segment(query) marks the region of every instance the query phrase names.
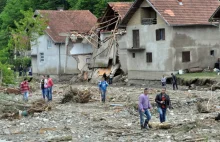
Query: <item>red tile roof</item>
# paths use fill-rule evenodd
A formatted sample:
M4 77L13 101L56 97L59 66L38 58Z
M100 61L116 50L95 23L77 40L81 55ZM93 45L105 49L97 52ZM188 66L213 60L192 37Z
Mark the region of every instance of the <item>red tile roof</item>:
M146 0L152 5L155 10L159 12L161 16L168 24L173 25L199 25L210 24L208 21L211 16L218 7L219 5L219 1L217 0L182 0L183 5L179 5L178 1L176 0Z
M116 12L120 15L120 16L122 20L130 8L132 6L133 2L108 2L108 5Z
M88 10L69 10L65 11L51 10L37 10L37 13L39 13L44 17L48 18L49 24L47 30L46 28L46 33L50 36L55 43L64 43L65 41L65 37L61 36L58 35L61 33L68 33L72 31L76 31L80 33L85 33L89 32L92 27L96 24L97 18Z
M183 5L179 5L179 2L176 0L146 0L159 15L163 18L166 23L172 26L189 25L211 25L208 21L211 16L218 7L220 4L218 0L182 0ZM144 0L136 0L132 6L129 10L122 22L121 25L122 26L126 25L132 16Z

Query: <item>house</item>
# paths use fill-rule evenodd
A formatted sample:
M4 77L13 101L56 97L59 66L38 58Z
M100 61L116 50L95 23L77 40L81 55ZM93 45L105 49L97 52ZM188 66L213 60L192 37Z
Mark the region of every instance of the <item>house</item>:
M119 51L127 54L123 56L119 56L121 63L128 72L128 78L131 80L139 79L154 80L159 80L163 74L170 75L171 72L176 72L180 70L187 69L194 67L202 67L200 68L214 67L214 65L220 57L220 33L217 27L208 21L211 16L220 4L218 0L145 0L136 0L127 13L120 24L120 29L126 30L126 34L118 37ZM126 58L127 61L121 60L120 58Z
M91 68L108 68L107 70L103 69L99 72L110 74L111 70L114 75L115 73L119 67L120 62L118 59L118 49L117 51L118 46L117 42L117 38L116 33L117 35L117 29L120 22L128 11L133 3L131 2L107 2L107 7L102 17L98 19L98 21L96 29L95 29L97 40L96 48L94 50L92 59Z
M91 29L96 23L97 19L90 11L86 10L70 10L66 11L62 10L38 10L35 12L35 16L40 16L47 19L48 23L47 29L45 30L45 34L41 36L37 39L37 44L32 44L32 49L31 53L32 59L33 74L39 74L62 75L70 75L74 74L79 73L82 69L89 61L92 55L93 50L91 45L87 41L86 43L84 38L86 34L88 34Z

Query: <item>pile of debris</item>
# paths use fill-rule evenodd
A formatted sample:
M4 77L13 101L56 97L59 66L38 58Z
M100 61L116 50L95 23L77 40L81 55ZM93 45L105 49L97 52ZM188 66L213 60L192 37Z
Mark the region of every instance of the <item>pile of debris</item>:
M19 119L24 116L33 115L35 113L39 113L44 111L48 111L52 109L51 103L44 102L46 101L42 99L41 99L39 100L38 100L32 103L32 105L25 105L23 106L24 110L22 111L18 109L20 108L14 108L7 111L3 112L3 114L0 118L3 119L7 119L11 120L15 119ZM18 106L21 107L21 105Z
M73 87L69 86L65 93L65 94L62 100L61 101L62 104L69 102L84 103L88 103L93 95L91 90L88 89L82 90L75 88L71 88Z

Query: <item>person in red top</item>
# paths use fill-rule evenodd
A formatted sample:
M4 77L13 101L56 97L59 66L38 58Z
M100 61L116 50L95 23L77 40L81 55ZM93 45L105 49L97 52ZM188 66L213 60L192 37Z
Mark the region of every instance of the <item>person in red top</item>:
M27 78L24 78L24 81L20 84L20 88L21 92L23 95L23 97L24 101L28 101L28 97L30 89L29 86Z
M171 104L170 100L169 95L166 94L166 90L164 87L161 92L161 93L156 96L155 101L157 104L159 114L160 118L160 122L162 123L166 121L166 112L167 108L171 108Z
M53 82L52 77L51 79L49 75L47 75L47 93L48 101L52 101L52 92Z

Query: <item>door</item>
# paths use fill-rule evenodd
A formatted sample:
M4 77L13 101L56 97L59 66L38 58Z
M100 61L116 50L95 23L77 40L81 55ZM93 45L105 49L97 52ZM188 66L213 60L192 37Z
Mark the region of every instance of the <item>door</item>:
M133 48L139 48L140 46L139 32L139 30L133 30Z

